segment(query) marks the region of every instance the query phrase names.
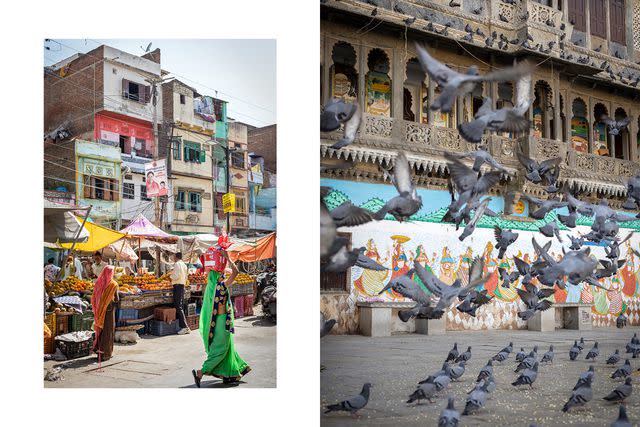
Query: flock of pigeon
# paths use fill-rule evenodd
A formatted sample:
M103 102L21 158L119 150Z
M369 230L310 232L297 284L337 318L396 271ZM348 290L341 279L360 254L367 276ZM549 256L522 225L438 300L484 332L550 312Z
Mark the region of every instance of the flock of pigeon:
M495 31L487 35L478 27L474 29L471 25L467 24L464 29L465 35L459 38L459 41L474 45L477 37L481 46L488 48L493 48L497 41L497 47L502 51L508 51L510 45L517 45L530 51L536 51L546 55L551 53L553 48L558 45L560 59L598 68L609 75L610 79L636 88L640 82L640 75L627 70L614 72L614 70L607 60L603 60L598 66L589 55L575 57L570 53L566 53L567 38L566 25L562 22L559 27L561 32L558 42L554 41L543 43L535 43L534 37L527 31L522 40L517 37L511 40L503 34L499 34ZM443 36L448 36L449 29L453 26L452 22L434 25L431 15L427 14L422 18L428 21L422 30ZM510 19L502 14L497 15L501 22L526 22L530 17L529 10ZM408 27L412 26L418 19L406 12L400 5L396 5L393 11L410 16L402 21ZM619 59L627 60L625 54L615 50L613 56ZM457 0L451 0L448 7L457 8L461 6ZM483 6L471 10L472 14L480 15L483 11ZM544 23L549 27L556 28L555 23L551 18ZM501 1L515 6L520 0L503 0ZM370 14L374 17L378 15L378 9L376 6ZM604 46L600 45L593 52L600 52ZM375 0L368 0L369 3L376 4Z
M619 237L619 222L635 220L636 217L619 214L610 207L605 199L596 204L580 201L567 189L562 189L562 199L557 197L561 158L539 161L528 158L519 148L517 155L527 181L541 185L549 195L548 200L524 196L536 208L530 215L535 219L543 219L553 210L566 207L569 215L557 215L558 221L571 230L575 228L578 215L594 218L589 233L579 236L567 235L571 244L558 259L549 254L552 240L542 245L533 237L532 241L537 257L531 264L513 255L516 271L499 270L501 287L514 287L525 307L517 314L523 321L551 307L554 288L584 283L606 289L599 280L614 275L624 263L620 258L620 245L632 236ZM445 154L448 164L451 202L442 220L464 229L458 239L462 241L472 234L483 215L496 216L489 208L489 191L510 171L494 159L480 143L485 132L527 132L531 124L525 116L531 105L530 92L532 66L525 62L506 69L479 76L477 67L471 65L465 74L456 72L432 57L423 46L416 44L419 61L424 70L440 86L440 94L431 104L430 109L450 112L457 96L469 94L480 81L515 81L517 90L515 106L493 110L491 98L486 98L472 121L458 125L459 134L468 142L480 144L475 152ZM348 240L337 235L339 227L354 227L391 216L398 221L408 221L422 206L422 199L412 181L409 160L401 150L392 165L380 169L399 192L376 213L346 202L331 211L324 200L331 189L324 186L321 191L321 270L329 272L342 272L353 266L376 270L387 269L365 255L365 248L351 248ZM484 257L476 257L472 262L464 285L460 277L451 285L446 284L419 263L414 263L410 271L389 281L379 294L391 290L417 303L412 309L398 311L399 318L405 322L412 318L438 319L454 304L458 311L475 316L478 309L492 298L482 286L490 276L484 273ZM332 98L321 112L321 132L332 132L344 127L343 136L332 148L341 149L353 143L364 117L359 104ZM455 345L441 370L422 380L407 402L429 400L463 375L466 362L471 356L471 347L459 355ZM511 344L495 355L479 373L476 385L468 394L463 415L479 410L496 386L493 376L493 362L505 362L512 351ZM527 355L523 350L516 356L518 376L512 386L534 385L540 364L553 362L553 345L550 349L538 362L536 348ZM592 370L581 376L563 410L586 404L592 398L591 383L594 375ZM369 399L371 384L366 383L358 396L327 407L327 412L348 411L354 414L366 405ZM604 399L621 403L631 392L629 360L611 376L627 378L624 383ZM508 248L519 238L518 233L496 227L494 232L499 259L505 258ZM629 180L625 209L640 209L640 176ZM451 396L439 422L439 426L456 426L460 417ZM554 218L539 229L541 234L564 243L559 227ZM606 259L599 260L592 255L589 247L582 248L587 240L605 246ZM605 117L610 133L614 135L626 126L627 121L614 121ZM336 324L321 314L321 338ZM627 349L635 358L640 352L640 342L635 335ZM619 418L613 425L619 427L630 425L622 405ZM570 357L573 361L582 350L581 341L570 350ZM626 326L627 318L622 312L615 323L618 328ZM586 356L588 360L598 357L598 343ZM321 165L321 170L351 167L340 165ZM617 351L609 360L617 362L620 356ZM470 168L463 159L474 160ZM513 285L520 278L522 289Z
M518 148L517 156L523 168L524 178L535 184L542 184L550 199L540 199L524 194L524 198L537 207L530 215L535 219L544 219L549 212L566 206L569 215L557 215L558 221L568 228L575 228L578 215L593 217L590 233L578 236L568 235L570 246L559 260L548 253L552 241L542 245L532 238L537 258L532 264L513 256L517 270L510 273L500 268L501 287L509 288L520 278L524 289L515 288L526 307L517 315L525 321L537 312L550 309L554 285L564 290L567 284L574 285L584 283L606 289L599 281L615 274L625 261L620 258L620 245L631 237L632 233L621 239L619 235L619 222L634 220L639 217L620 214L608 206L606 198L595 205L579 200L566 188L562 193L562 200L557 196L561 157L539 162L528 157ZM406 154L400 151L391 168L380 168L396 188L398 195L387 201L379 211L373 212L347 201L330 211L324 200L331 188L323 187L321 193L321 269L328 272L342 272L353 266L375 270L388 269L364 254L365 247L351 248L348 239L338 236L338 227L352 227L383 219L390 215L398 221L408 221L422 206L422 199L412 181L410 164ZM480 143L483 134L488 131L525 132L531 126L525 115L530 106L531 66L525 62L506 69L479 76L477 67L471 65L465 74L456 72L431 56L424 47L416 43L419 61L424 70L441 88L440 94L431 104L430 109L450 112L456 98L471 92L479 81L516 81L517 95L515 106L492 110L492 99L487 97L472 121L458 125L459 133L469 142ZM472 234L483 215L497 216L488 206L491 200L487 195L509 170L495 160L483 145L479 144L476 151L465 153L445 153L449 172L448 187L452 200L442 221L455 224L456 230L465 225L459 238L461 242ZM455 308L474 317L477 309L492 300L485 290L475 290L490 277L484 274L484 259L476 257L471 266L466 287L459 278L451 285L447 285L418 263L404 275L391 279L380 293L390 289L418 303L413 309L400 311L399 316L404 322L414 317L433 319L440 318L457 296L460 304ZM332 147L337 150L352 144L362 123L362 111L358 103L348 103L336 98L330 100L321 113L321 131L328 132L344 127L343 137ZM495 238L500 260L504 257L509 246L517 240L519 233L495 227ZM629 209L640 208L640 176L628 181L628 198L622 207ZM541 234L564 243L558 223L553 219L539 228ZM605 246L606 259L599 260L592 255L589 247L582 247L587 240ZM608 120L611 134L618 133L626 124ZM622 312L617 325L625 325L626 317ZM324 166L320 169L350 167L344 165ZM467 166L461 159L473 159L473 166ZM536 287L533 279L549 289ZM413 280L417 275L424 287Z
M489 395L497 388L494 376L494 363L502 365L508 360L513 350L513 342L507 346L490 358L485 366L479 371L473 388L467 392L465 405L462 414L455 409L454 398L449 395L446 407L441 412L438 425L442 427L453 427L459 424L461 416L473 414L484 408ZM447 389L452 381L459 381L465 373L467 363L472 357L471 347L460 353L456 342L449 352L441 368L418 383L417 388L410 395L406 403L428 401L432 403L439 394ZM517 378L510 384L515 387L526 386L532 389L538 377L540 367L544 364L553 364L555 355L553 344L539 360L537 344L528 354L522 347L515 357ZM612 427L627 427L632 425L627 416L624 404L632 393L632 369L629 358L611 374L610 378L625 381L603 398L607 402L620 403L618 419L611 424ZM562 409L564 413L576 407L584 406L593 399L592 383L595 377L594 365L590 365L588 370L580 375L568 399ZM335 404L328 405L325 412L348 411L353 417L368 404L372 384L366 383L359 395ZM585 348L584 338L575 341L569 352L569 359L574 362ZM626 353L631 353L634 359L640 354L640 340L635 333L626 347ZM597 340L586 354L585 360L594 361L600 356ZM616 349L614 353L607 358L606 365L617 366L621 360L620 350Z

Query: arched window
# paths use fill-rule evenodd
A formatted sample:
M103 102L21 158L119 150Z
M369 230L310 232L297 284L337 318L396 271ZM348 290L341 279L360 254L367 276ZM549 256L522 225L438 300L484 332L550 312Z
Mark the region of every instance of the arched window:
M424 83L426 75L416 58L411 58L406 65L406 78L404 82L403 99L403 120L422 122L422 118L423 108L422 109L423 99L427 96L426 87Z
M330 81L331 96L343 99L352 102L356 99L358 91L357 89L358 79L358 75L355 67L357 60L356 52L352 45L343 41L339 41L333 46L332 55L333 64L331 66L330 73L331 83Z
M620 159L630 159L630 144L629 131L627 126L616 135L612 137L610 142L611 144L612 157ZM615 120L618 121L623 119L627 117L626 111L622 108L616 108L614 115Z
M513 97L513 87L512 83L506 82L498 83L497 92L496 109L506 108L510 108L514 106ZM500 132L499 135L509 137L513 137L513 133L509 132Z
M369 53L367 59L368 72L365 78L365 111L370 114L380 116L391 117L392 111L392 81L389 75L390 67L390 61L385 51L378 48L373 48Z
M610 156L610 150L608 140L608 136L605 123L602 120L602 116L609 114L604 104L600 103L596 103L594 106L593 145L593 149L594 153L604 156Z
M551 102L552 96L552 92L549 84L543 81L537 81L534 87L533 118L533 136L545 138L553 138L553 115L550 110L552 106Z
M587 114L587 107L585 102L580 98L576 98L572 104L571 133L571 146L576 152L588 153L589 149L588 133L589 125Z

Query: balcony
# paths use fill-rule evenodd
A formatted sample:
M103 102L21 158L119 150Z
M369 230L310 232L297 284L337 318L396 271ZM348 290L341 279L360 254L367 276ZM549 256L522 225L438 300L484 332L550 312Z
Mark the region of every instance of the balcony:
M416 169L429 172L434 176L442 175L446 167L445 152L464 152L476 150L478 145L469 143L460 137L457 129L440 127L383 117L373 116L365 114L361 132L353 144L340 150L330 148L341 136L340 131L322 135L321 153L324 158L337 158L351 161L376 163L388 166L398 150L406 151L410 162ZM572 151L567 142L530 136L523 136L516 138L486 133L482 141L495 159L514 172L521 185L525 184L516 154L519 144L525 154L539 161L557 157L562 158L560 181L590 191L603 191L610 195L622 196L626 193L625 184L626 178L640 173L640 166L636 162ZM375 170L358 172L363 178L380 178L381 174ZM533 192L542 191L541 187L526 183L527 187ZM423 178L419 178L418 183L429 182Z

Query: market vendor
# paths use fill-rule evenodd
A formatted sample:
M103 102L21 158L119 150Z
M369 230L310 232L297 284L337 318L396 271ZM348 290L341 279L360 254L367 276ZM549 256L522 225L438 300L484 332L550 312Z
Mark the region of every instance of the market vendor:
M188 270L186 265L182 259L182 253L179 252L174 255L174 267L170 276L173 287L173 291L174 307L176 311L176 317L179 323L180 329L177 333L180 335L191 333L187 323L184 311L184 292L188 277Z
M78 279L82 279L83 268L82 264L78 258L71 254L68 257L64 267L64 275L63 279L73 276L77 277Z
M44 278L49 281L54 282L55 281L60 270L60 268L54 264L54 258L49 258L44 268Z
M91 269L92 267L93 278L95 278L99 277L102 271L108 264L103 260L102 255L99 251L96 251L93 256L94 263L92 264Z

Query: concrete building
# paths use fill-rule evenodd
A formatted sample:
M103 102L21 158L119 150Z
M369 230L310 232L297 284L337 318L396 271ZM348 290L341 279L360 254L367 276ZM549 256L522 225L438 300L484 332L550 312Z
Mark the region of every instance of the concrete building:
M329 147L340 137L339 132L321 135L321 162L353 162L352 168L332 170L321 176L321 184L334 188L327 200L331 208L347 200L375 211L395 193L381 169L389 166L400 148L407 152L424 205L410 224L389 220L342 231L355 247L365 246L366 254L388 267L388 271L372 272L355 268L341 275L321 275L322 308L329 316L338 319L337 333L360 333L361 306L384 303L395 313L409 303L393 292L378 293L390 279L409 270L416 261L428 266L447 284L464 277L474 256L482 256L492 278L485 285L494 299L474 318L451 309L446 315L446 329L525 328L526 323L517 318L517 293L497 286L497 267L513 270L512 256L534 257L530 242L539 225L528 217L529 205L520 198L523 193L547 198L543 187L524 181L516 155L518 148L537 161L561 156L560 184L581 192L579 197L590 202L606 196L611 206L620 209L626 193L625 179L639 173L640 64L640 3L636 0L561 0L544 1L522 0L514 5L496 0L465 0L460 7L450 7L448 1L394 2L385 0L344 2L329 0L321 4L321 100L324 105L332 96L359 103L365 114L356 143L337 151ZM417 61L414 40L425 44L434 57L462 73L471 65L477 65L481 74L526 59L536 65L532 78L531 96L534 101L527 115L533 125L527 135L485 134L483 141L492 155L514 173L512 177L505 176L492 192L490 208L502 214L494 221L482 221L476 233L462 243L452 225L439 222L450 199L446 190L448 172L443 153L469 151L477 148L460 137L456 125L471 120L487 95L493 99L493 108L514 104L515 98L513 83L480 83L472 93L458 98L450 115L428 108L441 89L424 72ZM606 293L587 285L555 293L555 302L591 303L593 325L611 325L623 307L628 307L637 325L636 265L640 264L629 249L637 248L638 240L632 239L626 254L631 263L605 282L612 290ZM504 260L496 259L491 228L495 225L520 230L521 236ZM601 119L603 113L615 118L630 117L632 122L618 137L609 136ZM415 324L394 321L391 331L414 331ZM637 230L640 224L630 221L621 226ZM582 218L580 226L588 228L590 219ZM552 251L561 255L560 245L555 242ZM474 31L471 39L465 29L467 25Z
M170 229L175 233L214 233L221 224L220 216L215 214L214 209L222 209L222 195L226 190L226 170L224 147L226 143L226 102L213 98L200 95L191 87L175 79L162 84L164 121L162 132L160 156L169 158L168 166L171 184L171 194L168 200L169 219Z
M258 128L253 128L248 130L248 146L250 162L249 181L249 227L257 233L261 233L275 230L277 225L276 214L277 210L276 195L277 139L277 124Z
M254 153L260 156L264 159L262 167L264 178L263 186L267 188L271 186L271 180L270 175L277 175L277 124L251 129L248 132L248 149L250 153Z
M123 187L117 188L122 196L121 218L124 225L142 211L151 221L155 220L153 202L147 198L144 183L144 164L152 158L155 148L153 122L162 120L162 96L159 86L155 93L155 106L152 81L159 81L163 73L160 66L161 53L158 49L141 57L103 45L85 54L78 54L45 69L44 82L44 128L46 134L60 127L68 132L67 137L94 141L120 149L124 173Z
M240 122L229 120L228 129L229 164L230 186L229 191L234 194L236 199L235 206L235 212L231 213L230 218L230 225L232 230L236 233L242 234L249 229L248 206L248 177L249 169L247 145L247 125Z

